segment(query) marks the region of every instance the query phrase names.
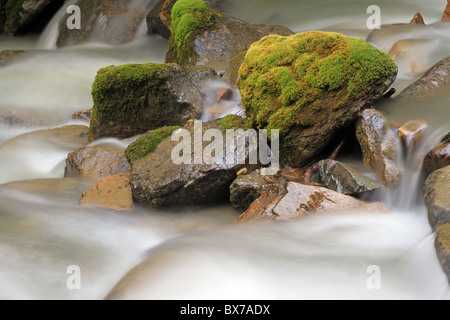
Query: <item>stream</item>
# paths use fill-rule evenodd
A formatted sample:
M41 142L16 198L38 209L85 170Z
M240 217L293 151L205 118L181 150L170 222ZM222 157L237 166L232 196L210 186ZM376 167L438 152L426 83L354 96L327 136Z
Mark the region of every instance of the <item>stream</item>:
M10 38L0 36L0 50L27 50L16 61L0 68L0 112L16 113L37 121L33 126L10 126L0 122L0 299L185 299L450 299L450 288L435 253L434 238L420 192L419 167L409 168L436 143L439 135L449 131L450 93L415 102L388 101L379 107L391 120L401 123L421 117L430 123L429 135L420 150L401 161L408 175L397 192L385 197L389 213L312 216L295 221L272 224L260 223L245 225L233 224L240 213L227 205L205 208L188 208L159 212L138 206L131 212L122 213L103 209L86 209L79 205L81 193L91 188L95 182L79 178L64 178L64 163L68 153L88 143L72 132L61 134L36 132L71 125L89 125L71 118L74 112L92 108L91 87L98 69L111 65L148 62L163 63L168 41L139 31L134 40L126 44L113 46L102 43L100 38L81 45L56 49L55 17L41 35ZM365 38L371 33L366 27L367 7L375 1L293 0L222 0L224 12L252 23L282 24L297 32L312 30L327 30ZM387 52L396 41L403 39L429 39L432 51L415 52L427 68L450 54L450 25L425 29L416 27L382 30L373 39L373 44ZM382 0L375 3L381 7L383 24L408 23L418 10L428 23L440 21L445 1ZM68 266L79 266L81 273L81 290L68 290ZM394 88L403 89L416 78L407 67L400 64L399 76ZM371 266L380 267L382 287L370 288ZM123 150L126 146L118 140L107 139L95 143Z

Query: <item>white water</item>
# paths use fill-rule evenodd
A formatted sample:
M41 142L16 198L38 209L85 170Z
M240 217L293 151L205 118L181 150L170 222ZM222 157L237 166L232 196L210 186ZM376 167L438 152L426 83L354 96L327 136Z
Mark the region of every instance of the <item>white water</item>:
M244 299L314 299L318 298L355 299L450 299L448 284L437 260L433 244L434 237L428 224L423 203L409 201L420 197L412 191L416 186L416 169L390 203L393 209L387 214L312 217L293 222L236 226L232 223L239 214L229 207L202 209L185 209L180 212L158 213L139 207L132 214L81 208L78 204L81 193L92 186L92 182L75 179L58 180L63 176L65 155L75 148L74 142L61 140L57 143L49 138L32 141L19 137L0 147L0 183L10 183L0 187L0 299L102 299L135 267L144 261L143 272L137 277L132 271L126 278L131 280L127 293L115 291L113 298L184 299L205 298ZM45 128L61 126L68 123L73 112L92 107L90 92L97 69L108 65L147 61L162 62L168 43L158 37L146 37L141 34L135 42L120 46L112 46L96 43L61 49L34 49L38 39L0 39L0 49L26 49L31 51L16 62L0 69L0 110L20 111L43 119ZM365 27L367 4L363 1L250 1L225 0L227 11L255 23L280 23L299 31L314 29L339 31L358 36L369 35ZM413 105L396 102L384 107L389 117L402 122L418 118L428 118L433 131L448 124L447 95ZM416 11L421 11L427 22L438 21L445 5L442 1L431 0L425 4L421 1L379 1L383 10L383 23L408 22ZM71 265L79 265L82 271L82 290L68 291L66 268ZM10 127L0 124L0 144L24 133L41 128ZM366 283L370 275L365 272L371 264L381 267L381 290L369 290ZM444 43L448 36L440 31L430 31L429 37ZM45 32L39 43L56 43L55 34ZM115 140L100 142L114 149L123 149L123 144ZM400 69L404 82L413 81L407 70ZM389 33L379 44L389 46L392 39ZM437 51L448 52L442 44ZM21 180L33 181L12 183Z

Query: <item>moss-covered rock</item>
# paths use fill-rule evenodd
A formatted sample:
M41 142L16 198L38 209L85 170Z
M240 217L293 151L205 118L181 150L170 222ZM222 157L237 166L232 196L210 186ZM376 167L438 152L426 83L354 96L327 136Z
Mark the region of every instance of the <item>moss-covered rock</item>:
M171 29L172 19L171 17L173 5L179 0L159 0L158 2L150 12L147 16L147 24L149 32L150 33L159 35L166 39L169 39L171 35ZM210 8L214 8L219 0L206 0L206 2Z
M251 44L265 36L271 34L291 35L292 31L284 27L278 26L256 25L251 25L241 20L227 16L214 10L210 9L206 2L199 0L178 0L173 7L171 15L172 20L169 52L166 57L166 62L175 62L181 65L201 65L213 67L217 70L225 70L233 57L242 52L248 50Z
M70 45L76 45L91 40L99 41L113 45L125 43L134 39L139 27L144 20L150 8L150 3L146 1L114 0L79 0L76 4L81 8L81 14L82 28L71 30L67 28L66 23L67 20L73 13L67 13L61 18L59 26L59 33L56 46L60 47Z
M221 132L226 132L226 130L233 129L242 129L247 130L252 128L251 123L246 119L237 115L232 114L220 119L219 128L223 131Z
M180 126L169 126L150 131L142 137L130 145L125 151L125 155L127 159L131 165L136 161L140 159L145 157L151 153L155 151L158 146L162 141L171 136L174 131L180 128Z
M256 128L279 129L282 138L281 145L281 158L287 166L303 167L323 151L337 134L354 122L362 108L372 103L384 94L396 77L397 68L388 55L361 39L348 37L340 34L327 32L306 32L287 37L277 36L268 36L253 44L247 54L239 72L238 86L247 115Z
M140 159L133 162L131 183L134 200L157 208L172 207L183 207L193 205L203 205L216 204L229 199L229 188L240 170L246 166L250 171L255 167L247 164L227 164L216 160L225 160L228 153L237 154L236 146L227 149L225 136L222 142L223 149L214 154L214 162L209 164L202 161L202 164L195 164L192 157L191 163L174 164L172 157L172 150L182 142L174 141L169 137L160 143L154 152ZM190 121L183 128L190 132L191 141L187 142L193 154L195 149L194 133L195 127L194 123ZM202 135L209 129L219 130L221 119L203 123L202 128ZM201 149L205 151L211 142L204 140Z
M111 66L99 70L93 86L92 92L94 103L92 114L90 133L90 140L105 137L127 138L165 126L183 126L189 119L198 118L202 115L203 99L199 87L203 80L213 78L216 74L210 69L198 69L193 72L172 64L157 64L147 63L143 64L132 64L120 66Z

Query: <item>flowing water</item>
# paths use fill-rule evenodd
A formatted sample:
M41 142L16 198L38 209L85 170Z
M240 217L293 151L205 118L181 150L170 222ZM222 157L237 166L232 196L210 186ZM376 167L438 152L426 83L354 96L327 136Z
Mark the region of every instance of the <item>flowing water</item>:
M361 214L317 216L275 224L233 225L238 213L228 206L184 209L177 212L157 212L139 207L129 214L106 210L81 208L78 203L82 192L92 187L93 181L78 179L63 179L66 154L88 142L78 135L35 132L71 124L88 124L71 120L71 113L92 107L90 90L97 71L100 67L136 62L163 62L168 41L140 32L134 41L120 46L110 46L96 41L77 46L55 49L59 12L40 38L0 38L0 49L20 49L28 51L13 63L0 68L0 112L13 112L39 121L36 125L24 127L0 124L0 276L0 299L102 299L108 296L112 298L165 299L222 299L334 299L450 299L449 287L434 250L434 236L427 221L426 210L420 197L418 160L437 140L440 132L448 131L450 94L411 103L392 101L380 107L397 123L424 117L430 124L430 132L421 149L401 159L407 176L400 189L385 199L390 209L388 214ZM366 9L373 1L322 1L223 0L223 9L228 13L253 23L283 24L296 31L317 30L337 31L353 36L367 37L370 33L365 26L367 18ZM398 39L432 40L432 52L419 52L428 58L420 60L428 67L449 54L450 33L444 28L431 27L425 32L420 28L388 29L371 36L373 43L387 52ZM418 10L429 23L439 21L446 1L386 1L376 1L381 6L383 23L407 23ZM66 269L73 264L81 268L81 290L68 290ZM399 80L394 86L400 89L415 79L409 70L401 64ZM379 266L381 273L381 289L370 287L370 266ZM125 144L116 140L96 142L114 149L123 149Z

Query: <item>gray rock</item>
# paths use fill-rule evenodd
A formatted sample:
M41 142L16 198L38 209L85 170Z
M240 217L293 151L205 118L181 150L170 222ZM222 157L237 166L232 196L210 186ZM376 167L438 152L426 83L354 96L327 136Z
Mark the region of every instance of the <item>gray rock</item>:
M200 89L204 80L216 78L215 72L209 68L197 68L190 70L171 64L148 64L133 64L121 66L112 66L99 70L93 86L93 97L94 103L90 129L90 139L93 140L105 137L115 137L124 139L147 132L151 130L166 126L183 126L188 120L201 118L203 108L203 95Z
M130 166L123 152L115 152L96 147L84 147L76 150L68 155L66 162L65 177L82 177L93 178L99 181L104 178L124 172L130 169Z
M449 195L450 185L450 165L432 173L425 182L424 189L425 205L426 203L430 223L434 230L439 226L446 224L450 222L450 199Z
M444 92L449 89L450 83L450 57L447 57L439 62L435 65L412 84L404 90L398 95L398 98L419 98L426 97L440 93Z
M138 160L133 163L131 183L134 200L159 208L183 206L216 204L221 201L229 200L230 186L236 178L237 172L245 167L252 170L252 166L241 164L226 164L224 160L228 153L236 154L237 150L235 146L228 150L224 140L223 152L216 155L212 164L193 164L195 163L175 165L171 156L172 150L180 143L171 141L170 137L158 145L157 150L143 158ZM209 129L219 129L221 120L204 123L202 128L203 132ZM192 138L191 145L191 151L195 149L193 136L194 130L194 124L190 122L185 127L190 133ZM203 151L211 143L203 141Z
M356 136L362 150L364 164L369 168L373 169L385 186L397 188L399 186L401 177L401 172L396 163L398 152L397 138L391 130L386 119L381 112L372 109L368 109L363 111L357 123Z
M381 188L381 184L378 182L366 177L346 164L332 160L319 161L319 170L321 179L325 187L343 194L350 195L358 195L373 191Z

